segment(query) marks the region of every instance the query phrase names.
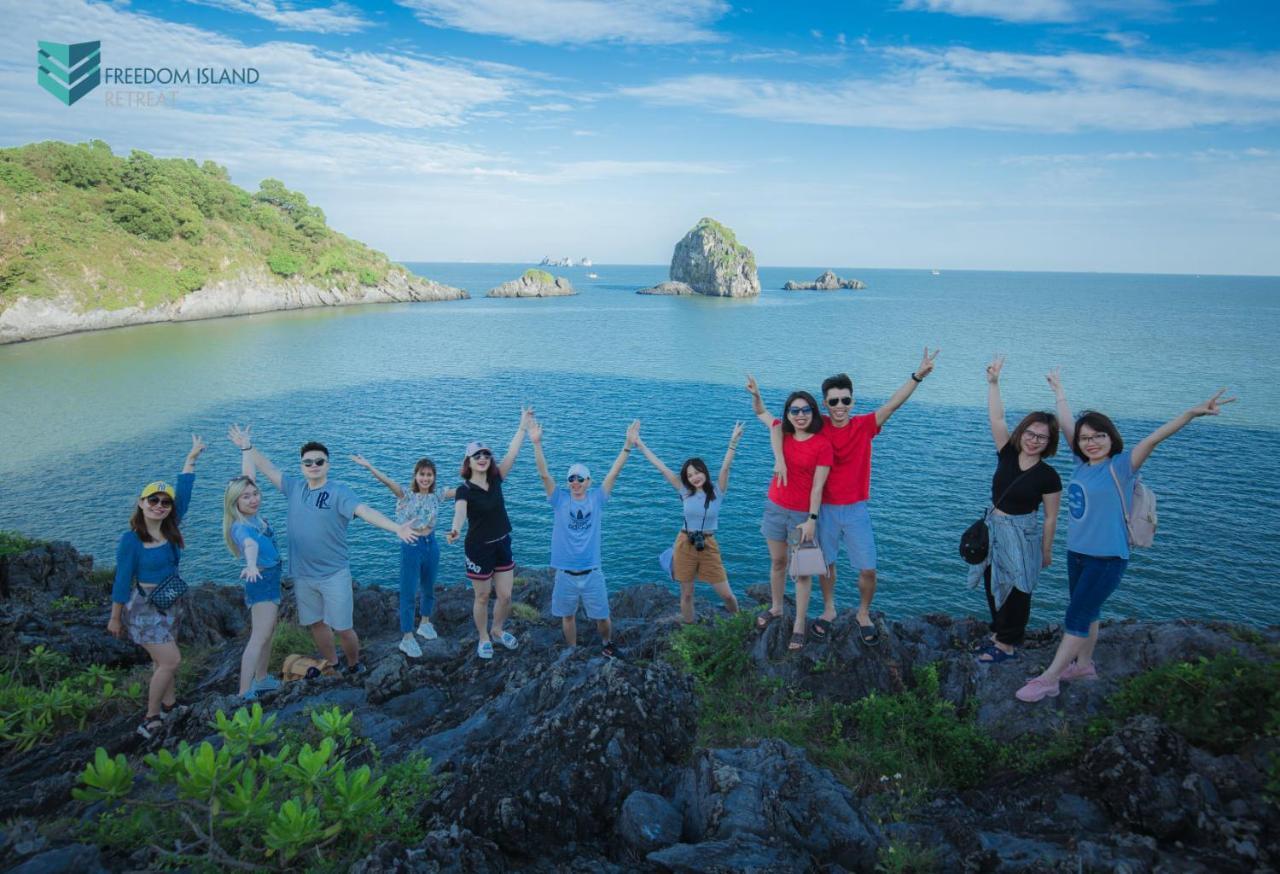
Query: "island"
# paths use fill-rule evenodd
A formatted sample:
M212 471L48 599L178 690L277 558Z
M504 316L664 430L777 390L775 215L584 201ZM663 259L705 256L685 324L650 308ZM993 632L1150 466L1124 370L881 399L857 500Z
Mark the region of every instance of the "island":
M556 277L545 271L530 267L519 278L506 282L489 290L485 296L489 298L539 298L574 295L577 293L568 279Z
M677 295L690 294L717 297L752 297L760 295L760 287L754 255L749 248L738 242L733 231L714 219L705 216L675 246L669 272L669 281L637 292L641 294Z
M802 283L794 281L787 281L782 288L789 291L796 290L809 290L828 291L844 289L850 289L857 290L866 288L865 283L857 279L845 279L840 277L831 270L825 270L814 282Z

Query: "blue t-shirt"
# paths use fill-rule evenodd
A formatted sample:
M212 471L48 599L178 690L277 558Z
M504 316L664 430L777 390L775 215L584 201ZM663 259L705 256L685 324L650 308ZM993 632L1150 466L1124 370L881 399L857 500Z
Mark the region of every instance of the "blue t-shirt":
M1123 508L1118 491L1110 470L1113 469L1124 491L1124 505L1132 509L1133 491L1137 475L1132 469L1131 452L1127 450L1095 465L1078 462L1066 490L1066 499L1069 518L1067 542L1068 550L1090 556L1129 558L1130 552Z
M346 529L357 507L362 503L354 491L346 484L330 480L317 489L309 488L304 479L282 474L281 488L287 500L287 518L290 570L293 577L314 580L332 576L349 568Z
M256 542L258 547L257 564L258 568L270 568L280 563L280 555L275 542L274 532L269 523L262 516L255 515L243 521L238 521L232 524L230 533L233 541L239 550L242 558L245 554L245 543L249 540Z
M705 492L701 489L693 492L684 491L683 503L684 531L702 531L706 533L714 533L718 526L718 518L724 495L718 490L715 498L707 504Z
M176 545L168 543L148 548L133 530L121 534L116 551L116 567L111 596L114 603L126 604L129 600L134 581L150 584L158 584L178 571L181 551ZM183 473L178 476L175 489L174 519L180 523L190 503L195 476L188 473Z
M575 501L569 490L558 486L547 498L554 511L551 553L551 564L555 569L577 571L590 570L601 566L601 523L604 505L608 500L608 496L601 487L590 487L581 501Z

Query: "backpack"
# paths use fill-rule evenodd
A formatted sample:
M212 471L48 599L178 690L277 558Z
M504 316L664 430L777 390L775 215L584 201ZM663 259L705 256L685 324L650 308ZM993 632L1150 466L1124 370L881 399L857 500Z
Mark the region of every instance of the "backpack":
M333 675L334 670L324 659L308 657L298 654L291 654L284 659L281 673L283 681L288 682L306 679L312 679L322 676Z
M1139 476L1135 480L1133 494L1133 504L1131 508L1127 506L1119 480L1112 466L1109 463L1109 469L1120 497L1130 546L1136 548L1147 548L1153 544L1158 522L1156 505L1157 501L1155 493L1144 484Z

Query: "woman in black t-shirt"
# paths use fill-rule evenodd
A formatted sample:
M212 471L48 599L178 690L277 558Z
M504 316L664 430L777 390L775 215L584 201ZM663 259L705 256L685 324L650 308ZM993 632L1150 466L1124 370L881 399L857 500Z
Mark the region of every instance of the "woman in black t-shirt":
M991 642L977 658L981 663L997 663L1016 658L1016 649L1023 642L1033 593L1041 569L1050 566L1062 488L1060 476L1044 459L1056 453L1059 431L1058 419L1050 412L1034 412L1025 416L1010 435L1005 419L998 381L1005 360L998 356L986 367L990 431L997 449L997 466L992 482L992 511L988 517L990 548L988 560L970 569L970 583L976 586L979 573L984 581L987 600L991 615ZM1043 523L1036 512L1042 503L1044 507Z
M515 460L533 415L532 409L523 409L518 429L511 441L504 457L495 467L491 450L481 441L473 441L467 446L460 473L463 481L456 489L453 523L445 539L451 545L458 540L464 519L468 527L464 548L468 578L472 581L474 593L473 617L479 636L477 655L484 660L493 658L493 639L513 651L518 645L516 637L502 628L511 611L514 563L511 544L511 528L501 487ZM488 603L491 591L497 591L491 631L488 622Z

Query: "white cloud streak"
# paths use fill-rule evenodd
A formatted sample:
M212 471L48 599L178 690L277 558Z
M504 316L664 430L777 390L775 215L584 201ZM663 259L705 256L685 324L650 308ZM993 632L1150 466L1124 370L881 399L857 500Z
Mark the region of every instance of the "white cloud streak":
M1167 0L902 0L899 8L905 11L920 11L949 14L954 16L990 18L1013 23L1071 23L1085 20L1097 14L1117 14L1130 17L1149 17L1168 12Z
M577 44L601 42L640 44L682 44L717 41L722 39L710 26L730 9L725 0L395 0L428 25L545 44Z
M344 2L337 2L327 6L300 7L295 4L273 0L188 0L192 3L250 15L269 22L282 30L344 34L358 32L372 26L371 22L362 16L359 9Z

